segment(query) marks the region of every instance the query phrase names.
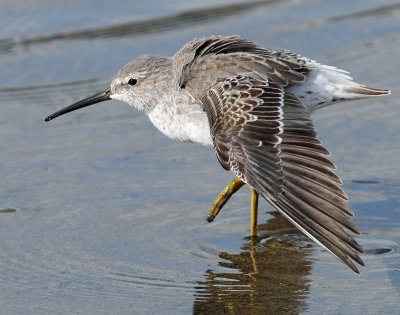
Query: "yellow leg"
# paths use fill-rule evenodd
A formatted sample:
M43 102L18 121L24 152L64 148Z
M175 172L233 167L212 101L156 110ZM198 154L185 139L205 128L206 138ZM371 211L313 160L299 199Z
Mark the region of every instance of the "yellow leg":
M251 212L250 231L250 237L254 237L257 236L257 226L258 206L258 200L259 196L258 192L251 188Z
M250 238L249 251L251 262L252 262L253 270L252 272L248 273L248 277L249 275L255 282L257 279L257 277L256 277L259 273L257 258L256 253L257 255L257 241L254 236L253 238Z
M207 218L207 222L212 222L218 214L222 208L234 193L235 193L245 184L241 179L237 178L235 178L228 184L220 194L214 203Z

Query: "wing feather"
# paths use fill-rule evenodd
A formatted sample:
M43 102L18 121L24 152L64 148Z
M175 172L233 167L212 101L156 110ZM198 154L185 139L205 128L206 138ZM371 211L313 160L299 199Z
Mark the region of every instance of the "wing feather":
M364 251L349 232L360 234L360 231L351 219L353 213L347 202L347 196L340 186L342 182L334 171L336 167L329 159L329 153L319 141L309 113L298 98L288 92L275 80L262 80L248 76L238 75L216 83L202 95L202 101L208 116L217 157L224 168L232 171L256 190L278 210L307 235L325 248L356 272L358 272L354 262L364 265L358 254ZM291 68L284 61L279 61L268 64L280 70ZM202 48L211 51L222 51L230 46L225 43L219 48Z
M207 90L216 82L224 80L228 77L239 75L250 76L256 79L275 82L280 86L286 86L292 83L304 81L307 69L303 60L297 55L286 51L263 48L259 47L255 42L243 39L238 36L210 36L212 37L194 39L185 45L182 49L177 52L173 58L173 72L180 88L184 88L190 92L193 96L198 97L206 90Z

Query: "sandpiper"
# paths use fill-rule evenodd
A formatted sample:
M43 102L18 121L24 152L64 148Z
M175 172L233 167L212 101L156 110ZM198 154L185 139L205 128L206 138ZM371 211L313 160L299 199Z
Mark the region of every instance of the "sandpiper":
M125 65L105 90L62 109L47 117L47 121L69 112L97 103L111 99L123 101L145 113L157 129L170 138L212 146L222 167L234 173L236 177L222 192L211 209L208 220L212 221L232 194L246 183L252 188L250 236L256 236L258 198L259 194L305 234L339 259L354 271L359 272L354 262L365 266L359 255L364 250L355 240L352 234L360 234L360 230L352 220L353 213L348 204L348 197L341 188L342 181L334 171L336 167L329 159L329 152L321 145L309 113L316 109L339 102L389 94L389 90L370 88L354 82L347 71L328 66L289 51L263 48L252 41L243 39L238 36L211 36L190 41L172 57L149 55L141 56Z

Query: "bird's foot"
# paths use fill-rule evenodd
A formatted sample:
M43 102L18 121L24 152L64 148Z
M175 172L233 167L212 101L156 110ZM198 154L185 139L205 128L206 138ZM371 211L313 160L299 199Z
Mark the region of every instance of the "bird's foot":
M216 200L213 205L208 216L207 215L207 220L208 222L212 222L218 214L222 208L234 193L235 193L245 184L241 179L237 178L235 178L225 187Z

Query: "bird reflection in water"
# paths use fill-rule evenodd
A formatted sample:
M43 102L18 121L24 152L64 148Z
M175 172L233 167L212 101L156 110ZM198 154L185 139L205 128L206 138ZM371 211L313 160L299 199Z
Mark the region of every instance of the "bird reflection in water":
M298 314L308 308L306 301L308 295L310 280L308 276L311 272L311 262L309 258L313 249L313 245L279 213L274 213L267 223L258 225L260 237L257 241L253 239L247 240L243 246L243 251L238 254L231 254L223 251L218 256L224 260L218 264L222 267L232 269L239 272L218 273L208 269L205 275L206 281L199 281L196 290L193 312L195 314Z

